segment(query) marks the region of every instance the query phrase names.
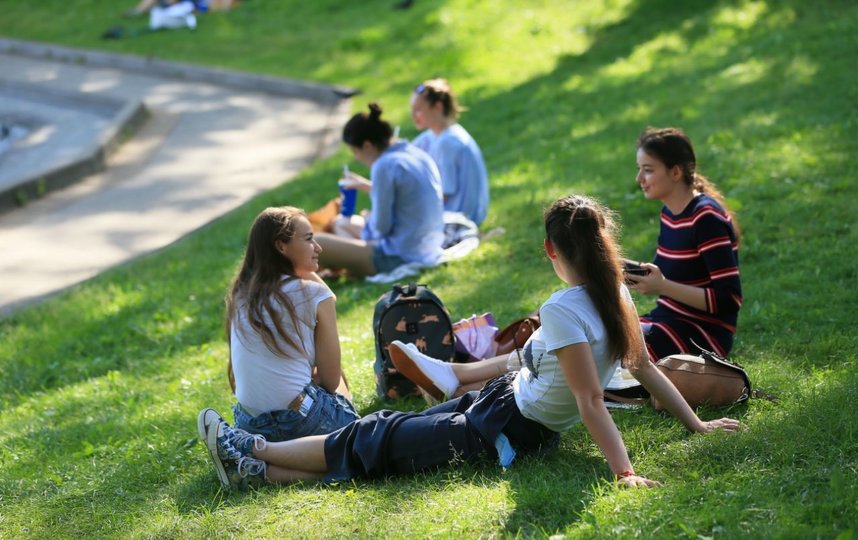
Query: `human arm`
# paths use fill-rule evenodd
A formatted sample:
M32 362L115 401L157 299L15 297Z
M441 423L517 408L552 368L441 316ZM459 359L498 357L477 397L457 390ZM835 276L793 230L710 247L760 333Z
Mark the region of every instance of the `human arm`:
M370 194L372 184L370 180L358 174L351 171L347 171L340 180L344 188L349 189L356 189Z
M589 343L584 342L565 346L554 351L567 383L575 398L583 423L606 458L609 466L621 485L632 486L658 486L658 482L653 481L635 474L622 438L605 405L603 393Z
M444 202L461 191L462 178L461 171L461 162L465 149L461 142L452 137L444 137L439 143L438 151L434 157L440 176Z
M706 294L703 288L684 284L666 279L658 266L651 263L641 263L641 266L649 271L646 275L626 274L626 278L630 283L630 287L646 295L661 295L671 298L689 306L702 310L706 310Z
M318 380L318 384L330 392L335 392L340 383L342 375L341 362L341 353L337 328L335 304L334 298L327 298L319 303L317 309L317 321L314 333L316 356L316 372Z
M371 211L367 222L367 226L371 232L370 238L379 239L389 235L392 231L393 227L396 198L396 186L395 177L400 168L393 163L386 162L382 163L376 162L372 169L372 181L375 187L370 191Z
M711 314L734 314L741 308L742 298L735 231L729 218L721 209L710 205L701 205L692 217L692 227L687 236L687 244L659 246L659 258L666 264L670 264L673 268L667 269L650 264L642 265L651 272L646 276L627 276L637 290L645 294L657 294ZM664 275L665 270L673 279L666 279Z

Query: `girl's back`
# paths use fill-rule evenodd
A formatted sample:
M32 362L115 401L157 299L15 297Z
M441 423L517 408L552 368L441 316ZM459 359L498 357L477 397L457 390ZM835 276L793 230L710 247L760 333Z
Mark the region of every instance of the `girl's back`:
M230 331L231 356L236 382L236 396L239 402L248 407L262 411L281 410L286 408L311 380L315 359L314 331L316 323L316 309L321 301L333 296L330 290L315 282L296 279L289 279L282 282L282 290L293 303L297 329L287 321L287 330L294 332L298 345L303 344L304 351L293 347L278 339L280 346L289 356L284 356L271 351L264 343L259 333L249 325L243 303L238 304ZM288 321L290 317L282 306L276 306L277 311L284 320ZM271 325L271 321L266 319L265 324Z

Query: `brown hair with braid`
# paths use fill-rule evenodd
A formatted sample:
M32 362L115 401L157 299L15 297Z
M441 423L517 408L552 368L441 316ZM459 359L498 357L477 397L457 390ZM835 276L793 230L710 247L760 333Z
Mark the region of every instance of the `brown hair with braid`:
M285 282L296 278L292 261L276 249L277 240L288 243L294 238L296 218L306 216L303 210L293 207L268 207L258 215L250 229L246 251L239 271L233 280L226 297L226 333L229 341L232 324L240 308L245 310L248 325L259 334L265 345L274 355L289 356L282 343L300 351L305 350L302 343L297 343L294 336L300 336L298 325L299 321L292 303L281 288ZM281 318L278 307L289 315L289 329Z
M694 149L690 139L682 129L673 127L663 128L648 127L638 138L637 147L650 156L660 161L669 169L675 166L679 166L683 174L683 181L695 190L713 197L718 203L729 215L738 240L740 236L740 229L737 219L727 206L724 196L710 180L698 172L697 161Z
M587 292L594 304L607 332L610 351L614 357L621 358L627 367L636 367L642 359L646 358L637 314L633 304L625 300L621 294L622 274L622 264L616 236L617 226L613 213L594 199L586 196L570 195L556 200L545 213L544 218L546 236L565 263L571 266L586 285Z
M443 113L444 117L454 120L458 119L460 113L467 110L459 104L448 81L442 78L437 78L424 81L415 90L415 94L424 97L430 106L434 106L436 103L441 102L443 106Z

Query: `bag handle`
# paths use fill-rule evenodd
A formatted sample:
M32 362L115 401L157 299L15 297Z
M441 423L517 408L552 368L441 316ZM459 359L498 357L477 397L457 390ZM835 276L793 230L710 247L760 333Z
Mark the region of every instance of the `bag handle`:
M421 285L425 287L427 285L423 284L409 283L404 285L400 284L394 284L393 289L400 293L401 296L410 297L415 295L417 291L417 287Z

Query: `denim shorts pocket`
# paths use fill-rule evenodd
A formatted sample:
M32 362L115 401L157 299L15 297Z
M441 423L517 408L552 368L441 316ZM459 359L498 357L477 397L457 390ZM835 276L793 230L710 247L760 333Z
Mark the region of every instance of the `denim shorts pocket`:
M318 393L318 414L315 427L317 434L326 434L337 430L360 418L354 409L353 405L343 396L339 394L331 394L321 390Z

